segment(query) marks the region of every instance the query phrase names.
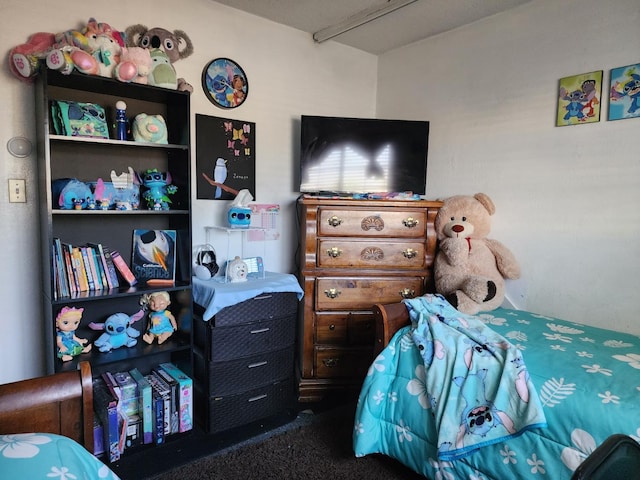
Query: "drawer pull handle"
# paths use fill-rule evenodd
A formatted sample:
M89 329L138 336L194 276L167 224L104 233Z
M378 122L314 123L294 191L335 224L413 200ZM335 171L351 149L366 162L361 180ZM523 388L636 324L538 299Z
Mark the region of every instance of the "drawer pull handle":
M263 395L259 395L255 397L253 397L248 399L248 402L252 402L260 400L267 398L267 394L261 394Z
M402 254L405 258L410 259L411 259L417 256L417 252L416 250L411 248L408 248L402 252Z
M405 288L399 292L400 296L405 299L409 299L414 297L415 295L415 290L409 288Z
M268 362L266 361L260 361L262 362L258 362L250 364L248 366L249 369L255 368L267 365Z
M339 363L339 358L328 358L323 360L323 365L328 368L337 367Z
M343 221L343 220L334 215L327 220L328 224L333 227L338 227Z
M255 330L250 331L251 334L256 334L269 332L268 331L271 329L267 327L268 328L266 328Z
M342 249L341 251L338 247L333 247L327 250L327 255L330 257L335 258L339 257L342 253Z
M409 217L403 220L403 224L408 228L413 228L419 225L419 220L415 219L411 217Z
M334 299L338 297L341 293L342 292L334 288L332 288L324 291L325 295L329 298Z
M330 330L332 331L336 329L336 328L335 324L330 324L329 329Z

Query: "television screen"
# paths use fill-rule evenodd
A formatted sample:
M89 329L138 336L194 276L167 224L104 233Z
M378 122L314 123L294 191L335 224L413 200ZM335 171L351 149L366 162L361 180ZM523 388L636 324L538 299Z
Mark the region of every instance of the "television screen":
M429 121L423 121L344 118L302 115L301 121L300 192L316 194L329 193L346 194L384 192L408 192L425 195L426 184Z

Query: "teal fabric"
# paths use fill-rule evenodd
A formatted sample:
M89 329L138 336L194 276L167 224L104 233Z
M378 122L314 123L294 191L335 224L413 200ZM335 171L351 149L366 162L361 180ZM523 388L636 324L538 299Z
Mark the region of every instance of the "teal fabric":
M119 480L116 474L78 443L66 437L47 433L27 433L23 434L0 435L0 477L9 479L48 480L52 479L103 480Z
M432 479L532 479L551 478L555 480L570 479L573 471L594 449L613 433L625 433L640 442L640 337L587 326L528 312L500 308L477 316L485 324L504 337L521 351L532 383L539 394L548 426L524 432L520 436L482 447L473 454L454 461L438 459L438 431L426 388L426 367L408 327L401 329L371 365L360 394L354 426L353 443L356 456L381 453L397 459L414 470Z
M411 332L413 342L418 348L425 364L425 390L437 428L438 460L445 461L461 458L484 446L504 441L529 429L546 427L546 420L536 391L532 384L520 351L478 318L460 313L440 295L427 295L405 301L414 327Z

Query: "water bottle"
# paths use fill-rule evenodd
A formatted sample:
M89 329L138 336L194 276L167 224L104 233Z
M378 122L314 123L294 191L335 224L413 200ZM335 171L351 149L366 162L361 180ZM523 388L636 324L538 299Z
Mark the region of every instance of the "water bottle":
M116 102L116 140L127 140L127 129L128 124L126 116L126 110L127 106L125 102L120 100Z

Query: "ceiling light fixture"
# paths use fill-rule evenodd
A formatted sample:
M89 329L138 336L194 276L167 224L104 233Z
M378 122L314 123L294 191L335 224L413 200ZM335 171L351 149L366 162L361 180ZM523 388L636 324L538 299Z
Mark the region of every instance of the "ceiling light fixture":
M325 28L313 33L313 38L316 43L321 43L348 31L363 25L392 12L417 1L418 0L389 0L383 7L375 6L361 11L351 16L339 23Z

